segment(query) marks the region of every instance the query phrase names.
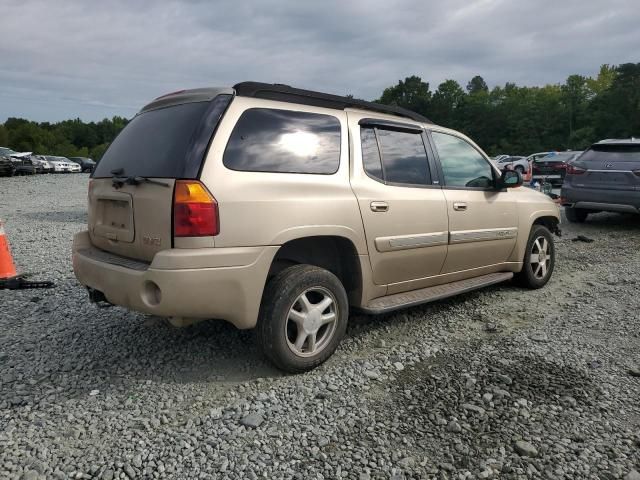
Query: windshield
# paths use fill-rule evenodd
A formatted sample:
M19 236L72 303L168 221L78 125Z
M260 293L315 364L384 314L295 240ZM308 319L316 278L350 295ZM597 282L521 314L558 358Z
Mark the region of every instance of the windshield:
M536 163L549 162L567 162L575 158L581 152L567 152L565 153L559 153L546 156L535 160Z
M16 152L11 149L4 147L0 147L0 155L7 155L7 156L16 154L18 152Z

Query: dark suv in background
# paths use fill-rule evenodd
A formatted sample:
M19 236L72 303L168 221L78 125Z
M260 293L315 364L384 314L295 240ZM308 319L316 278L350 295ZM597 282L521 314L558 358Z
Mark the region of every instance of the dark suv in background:
M571 222L583 222L589 214L602 211L640 213L640 139L631 138L603 140L593 145L577 158L567 165L565 177L561 192L561 202L565 209L567 219Z

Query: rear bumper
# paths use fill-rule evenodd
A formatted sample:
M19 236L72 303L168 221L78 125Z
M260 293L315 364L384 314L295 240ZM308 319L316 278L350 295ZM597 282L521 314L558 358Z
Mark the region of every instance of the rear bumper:
M562 204L564 205L593 210L640 213L640 191L628 190L609 190L585 188L575 188L565 183L562 188L561 192Z
M271 262L277 251L277 246L259 247L185 249L172 249L159 252L150 265L116 256L95 248L90 243L88 232L84 231L75 236L73 246L73 267L75 275L81 284L101 292L110 303L145 313L166 317L179 317L204 319L211 318L223 319L242 329L255 327L263 290Z

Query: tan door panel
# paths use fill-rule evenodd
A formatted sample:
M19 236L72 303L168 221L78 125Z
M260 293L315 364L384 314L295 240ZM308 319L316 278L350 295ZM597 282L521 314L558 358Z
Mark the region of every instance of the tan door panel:
M449 217L450 243L447 256L442 273L450 273L505 262L509 257L515 245L518 231L517 205L510 191L488 191L444 189ZM459 204L465 204L464 210L459 208Z
M351 184L358 201L365 231L368 251L373 273L373 280L376 285L386 285L430 277L439 274L446 256L448 239L448 219L444 194L440 187L429 187L388 185L367 175L363 166L359 120L366 116L355 112L348 112L349 126L352 141L351 146Z

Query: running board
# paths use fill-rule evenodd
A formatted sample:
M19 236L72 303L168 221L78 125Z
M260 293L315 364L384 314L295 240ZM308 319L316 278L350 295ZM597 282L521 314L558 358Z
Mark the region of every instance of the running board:
M404 292L374 299L367 305L360 308L361 311L368 314L380 314L435 301L471 291L487 286L503 282L512 279L514 275L512 272L499 272L441 285L434 286L408 292Z

